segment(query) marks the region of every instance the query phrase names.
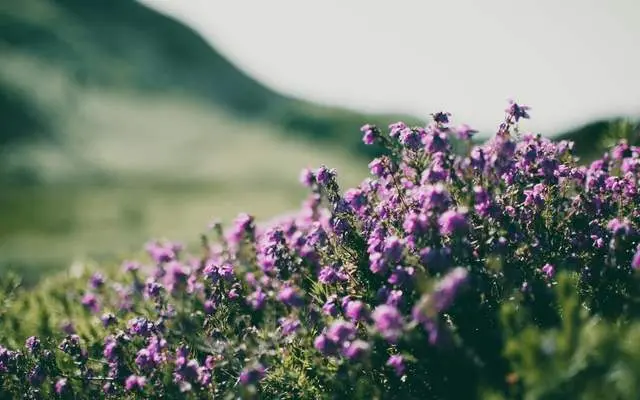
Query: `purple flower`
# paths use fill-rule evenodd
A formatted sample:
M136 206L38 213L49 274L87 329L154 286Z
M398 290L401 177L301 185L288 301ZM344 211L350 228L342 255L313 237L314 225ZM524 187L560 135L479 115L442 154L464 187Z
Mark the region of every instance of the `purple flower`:
M381 177L384 176L386 171L385 162L383 158L376 158L368 164L371 174L377 177Z
M631 264L632 268L636 270L640 270L640 248L638 248L632 260L632 262Z
M541 268L542 272L546 275L547 278L553 278L555 271L554 266L548 263Z
M401 376L403 375L405 370L404 359L401 355L391 355L386 363L386 365L391 367L394 369L397 376Z
M338 314L338 310L336 305L335 303L336 297L332 295L325 303L322 308L323 313L327 315L334 316L334 317Z
M445 124L449 123L449 117L451 117L451 113L445 112L439 112L431 114L431 115L435 123Z
M215 301L211 300L206 300L203 305L204 312L208 315L209 315L213 314L216 309L216 305Z
M144 348L140 350L139 350L136 356L135 360L135 364L141 369L146 369L150 368L154 365L151 353L148 348Z
M300 326L301 325L300 320L293 318L280 318L279 321L283 336L288 336L294 333Z
M118 346L116 341L113 337L109 336L105 339L105 345L103 351L103 355L106 360L110 362L116 361L117 357L117 352Z
M357 339L344 346L342 352L344 356L351 360L358 360L362 358L369 352L371 347L369 343L359 339Z
M94 313L95 313L99 312L100 308L97 297L92 293L87 293L82 297L81 302L81 304L87 309Z
M135 375L130 375L125 381L125 389L128 391L133 391L142 390L144 387L146 383L146 378L141 376Z
M303 300L293 287L289 286L284 286L280 291L277 296L278 300L282 302L287 305L294 307L299 307L303 305Z
M243 385L249 385L257 383L264 378L265 374L265 368L259 363L252 366L243 369L240 375L239 380Z
M326 185L331 181L335 179L336 173L335 169L328 169L326 166L322 165L321 167L317 169L316 174L315 172L316 180L319 185Z
M301 171L299 179L302 184L306 187L311 187L315 181L315 176L312 170L308 168L306 168Z
M470 140L477 131L473 129L468 125L464 124L463 124L456 128L455 133L456 131L456 136L461 140Z
M328 339L336 343L341 343L347 340L351 340L355 337L356 330L355 326L350 322L342 320L336 320L328 329L326 335Z
M55 392L59 395L61 395L65 393L68 387L68 382L67 378L60 378L56 381L55 386Z
M400 261L402 257L404 245L404 241L396 236L388 236L384 241L383 247L385 260L386 260L390 263L396 263Z
M346 305L345 310L345 314L350 320L357 321L363 319L367 317L368 311L366 305L361 301L358 300L354 301L349 301Z
M164 288L164 286L154 281L150 281L146 283L145 289L145 293L148 297L152 298L156 298L160 296L161 293Z
M89 281L90 286L92 289L96 289L100 288L104 285L105 281L104 277L101 273L97 272L91 276L91 277Z
M178 290L186 288L188 278L190 273L189 268L176 261L174 261L167 264L166 269L166 273L164 276L164 286L172 293Z
M408 149L413 150L418 150L421 145L421 136L417 131L410 128L405 128L400 132L400 136L399 140L402 145Z
M505 111L507 114L515 119L515 122L518 122L522 118L527 119L531 116L526 112L531 108L524 105L520 105L516 103L512 100L509 100L509 107Z
M329 339L325 334L321 334L315 338L314 343L314 348L324 355L332 355L336 353L338 347L335 342Z
M233 279L235 275L234 274L234 268L232 264L228 263L225 263L219 266L217 271L219 276L223 279L227 280L228 281Z
M345 272L341 269L339 269L334 266L326 266L321 269L318 275L318 279L320 283L327 284L331 284L335 283L339 281L347 281L348 277Z
M30 353L34 353L39 350L41 343L39 339L35 336L28 337L25 343L25 346L28 350Z
M129 333L133 335L147 336L151 334L155 329L154 323L150 321L143 317L137 317L129 320L127 324L128 326Z
M458 234L463 234L468 230L469 226L466 217L465 213L459 211L453 210L448 210L441 215L438 220L439 225L440 229L440 233L444 236L450 236Z
M104 327L107 327L116 323L117 321L117 319L114 314L110 313L106 313L101 316L101 320Z
M385 304L396 307L400 306L402 302L403 298L403 291L401 290L392 290L388 295L385 301Z
M373 311L372 316L376 330L387 340L393 343L397 342L401 335L404 326L402 316L396 307L384 304L379 306Z
M261 288L258 288L248 296L247 295L247 300L254 310L258 310L262 308L263 307L267 297L265 293L263 292Z
M468 280L468 272L465 268L457 267L447 274L436 286L433 296L434 303L437 313L446 310L453 302L461 287Z
M134 272L139 270L141 266L139 262L135 261L125 261L122 263L122 267L123 271L128 272Z
M408 126L403 122L397 122L389 125L390 133L389 131L389 136L395 138L399 136L401 131L405 129Z
M363 126L360 129L363 134L363 138L362 139L364 144L369 145L371 145L375 143L375 141L379 135L379 133L377 129L374 125L367 124Z

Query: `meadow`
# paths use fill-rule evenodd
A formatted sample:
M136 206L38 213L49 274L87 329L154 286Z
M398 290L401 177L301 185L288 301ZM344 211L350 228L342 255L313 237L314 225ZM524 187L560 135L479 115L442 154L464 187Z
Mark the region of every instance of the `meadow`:
M600 398L635 399L639 390L640 280L640 148L621 139L600 158L585 165L578 162L571 141L556 141L518 130L520 120L529 118L530 108L511 101L494 136L484 144L473 145L474 129L452 122L450 114L435 112L427 126L409 126L397 121L388 126L363 125L362 143L384 147L385 153L367 163L368 177L350 188L327 160L296 175L308 194L298 212L261 225L253 215L240 213L231 224L214 223L195 235L200 243L188 246L169 240L149 240L144 247L147 255L111 264L86 264L67 275L59 275L24 290L17 279L3 276L0 320L0 397L5 398L352 398L515 399ZM453 140L468 144L462 155L452 151Z

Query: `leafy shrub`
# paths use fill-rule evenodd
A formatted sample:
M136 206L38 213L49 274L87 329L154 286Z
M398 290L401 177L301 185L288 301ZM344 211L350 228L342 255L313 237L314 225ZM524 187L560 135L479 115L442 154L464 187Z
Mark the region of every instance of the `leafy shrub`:
M640 325L636 320L640 312L639 194L640 149L621 142L588 167L578 165L570 142L555 143L538 135L519 133L517 122L528 117L528 108L511 102L496 136L482 146L471 147L472 128L450 126L448 113L437 113L426 128L394 123L386 135L374 126L363 126L364 143L385 146L390 152L368 164L373 175L357 187L341 192L333 169L304 170L300 179L312 192L298 213L263 227L243 213L226 232L218 222L202 238L202 247L189 252L177 243L154 241L147 244L148 259L124 262L122 271L104 269L84 278L61 278L43 284L36 293L21 290L8 280L3 290L0 332L0 397L63 398L429 398L456 399L489 398L636 398L640 379ZM448 141L453 135L469 144L467 156L455 156Z

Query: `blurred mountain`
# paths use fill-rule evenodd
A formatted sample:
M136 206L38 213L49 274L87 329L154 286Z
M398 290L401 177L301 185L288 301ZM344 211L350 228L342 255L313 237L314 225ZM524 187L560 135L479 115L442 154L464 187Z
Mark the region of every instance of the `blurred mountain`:
M58 137L78 129L77 119L85 119L84 129L91 129L96 120L94 115L83 115L83 107L104 93L117 97L168 98L212 108L222 116L268 125L282 134L340 145L347 152L376 152L362 145L358 128L365 122L387 123L399 117L364 115L346 110L322 106L286 97L263 86L234 66L193 31L180 23L131 0L21 0L1 2L0 7L0 56L3 60L0 71L0 111L11 125L1 131L5 143L29 136ZM242 135L244 132L228 132L229 135ZM111 107L108 103L100 107Z
M385 124L402 117L367 115L290 98L270 90L235 67L193 31L178 22L131 0L0 0L0 239L0 271L6 267L34 270L64 266L77 256L109 256L138 249L145 239L162 236L183 240L197 239L197 234L213 216L227 221L240 211L249 211L261 219L296 208L306 193L297 182L299 169L324 163L338 169L342 183L352 186L366 175L366 163L358 158L376 151L362 145L359 127L367 122Z

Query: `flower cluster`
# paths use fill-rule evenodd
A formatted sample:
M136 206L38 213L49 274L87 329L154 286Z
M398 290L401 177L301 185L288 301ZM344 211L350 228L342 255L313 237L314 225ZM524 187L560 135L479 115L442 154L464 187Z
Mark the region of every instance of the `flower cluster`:
M559 326L563 318L554 301L556 281L562 273L578 276L575 290L588 313L612 320L637 314L640 287L637 280L640 267L640 149L621 142L601 159L584 167L573 155L571 142L554 142L539 135L519 133L516 123L529 117L529 108L511 101L496 135L483 145L472 146L471 140L476 131L467 125L452 127L450 113L435 113L427 126L410 127L401 122L390 125L387 133L372 124L362 127L363 143L381 145L388 151L368 164L372 175L357 187L341 192L335 170L325 167L303 171L300 177L311 193L299 212L266 226L257 224L251 216L243 213L225 233L217 222L203 239L199 255L171 242L149 242L147 261L127 261L116 278L106 273L93 274L75 299L83 307L84 335L75 334L72 326L46 337L29 336L23 349L0 348L0 394L37 393L55 396L207 398L231 394L249 396L309 398L345 396L364 397L376 392L384 397L474 398L480 385L505 396L525 390L504 380L513 368L503 351L505 346L500 310L503 304L518 303L520 312L541 329ZM452 140L468 141L468 153L455 154Z

